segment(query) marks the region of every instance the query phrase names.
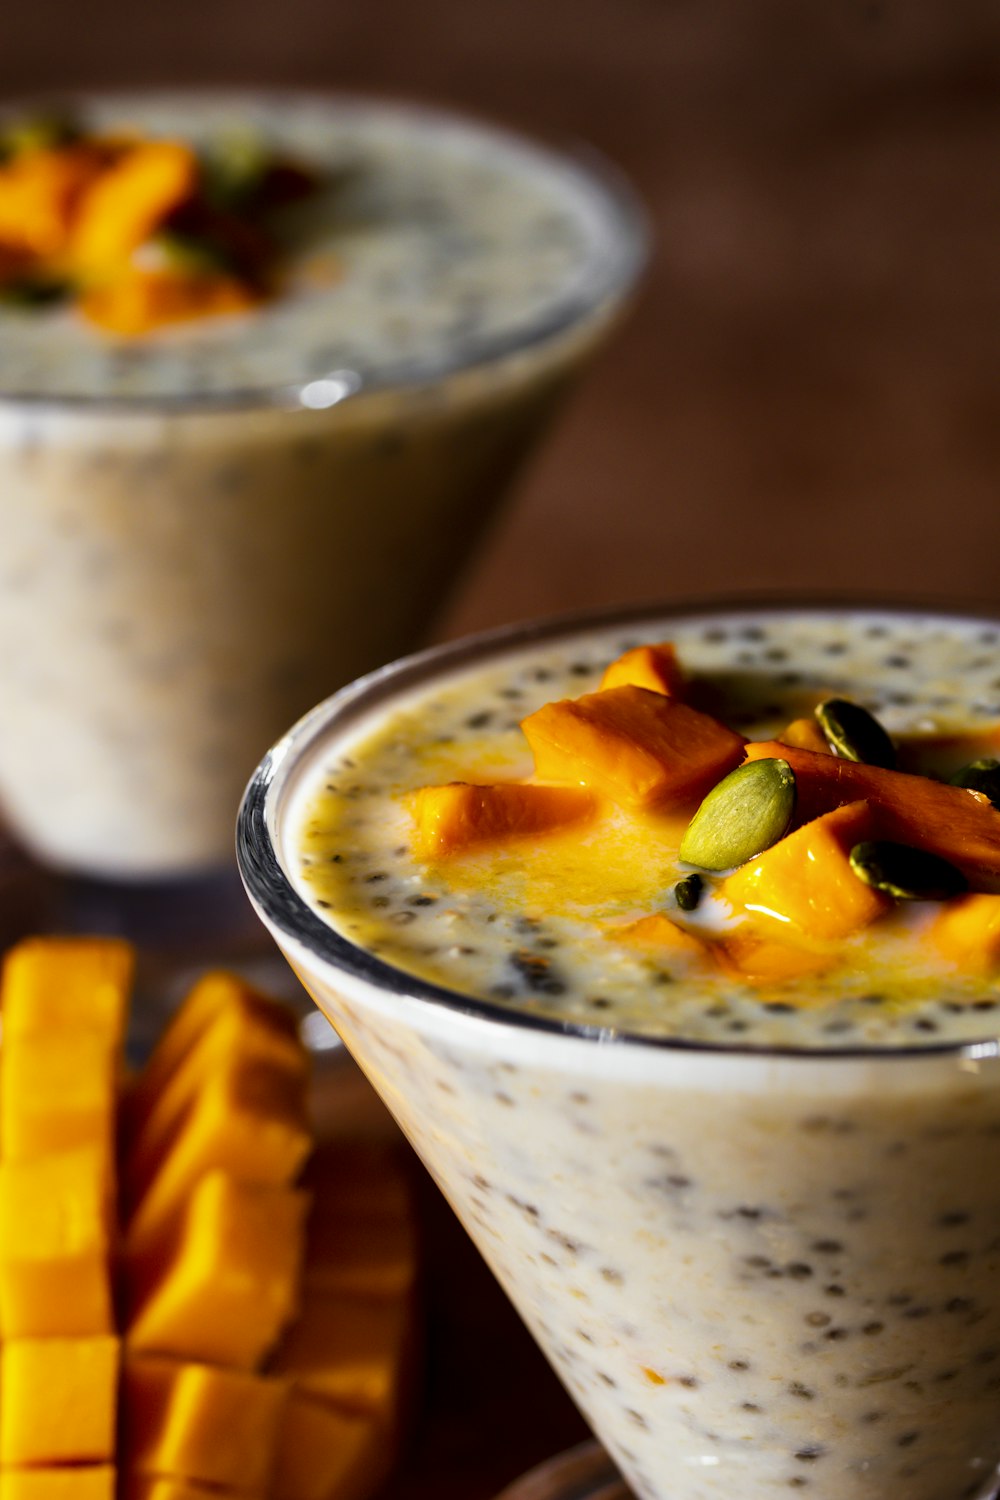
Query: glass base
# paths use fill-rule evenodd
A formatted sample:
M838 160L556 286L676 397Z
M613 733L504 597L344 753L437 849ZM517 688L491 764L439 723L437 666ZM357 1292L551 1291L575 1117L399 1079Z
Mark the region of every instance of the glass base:
M589 1441L560 1454L531 1470L505 1489L496 1500L632 1500L631 1492L605 1451L597 1442Z

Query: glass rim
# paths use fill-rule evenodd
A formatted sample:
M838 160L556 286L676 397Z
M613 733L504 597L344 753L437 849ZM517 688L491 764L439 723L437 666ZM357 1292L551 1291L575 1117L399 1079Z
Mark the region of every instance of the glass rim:
M588 188L608 225L616 226L612 253L596 265L594 286L561 297L529 326L497 333L470 355L404 359L381 368L374 377L348 367L293 380L196 393L113 395L83 391L72 393L0 390L0 411L136 414L261 410L327 410L353 400L394 391L416 390L446 379L489 368L567 336L603 312L611 312L628 297L648 265L653 237L644 204L625 173L599 150L580 138L548 139L460 109L453 109L390 93L306 89L207 87L197 85L136 90L75 90L46 93L3 101L0 118L28 109L85 106L87 101L202 100L233 104L243 100L362 110L373 109L434 124L462 126L570 172ZM342 386L339 394L317 406L306 398L307 389L323 381Z
M350 941L323 919L299 894L278 856L273 830L274 800L297 765L338 725L440 675L518 650L556 642L587 631L682 619L710 622L726 614L751 616L789 612L826 616L860 613L876 616L920 615L947 621L1000 626L1000 610L995 606L898 598L874 602L852 594L826 595L750 591L717 597L590 609L498 627L434 646L391 662L343 687L302 717L264 756L248 783L238 811L236 830L237 863L247 894L267 923L326 966L403 1002L421 1002L479 1021L601 1045L721 1057L835 1062L925 1060L945 1057L973 1061L1000 1057L1000 1032L960 1040L896 1046L804 1047L655 1035L528 1012L454 990L403 970Z

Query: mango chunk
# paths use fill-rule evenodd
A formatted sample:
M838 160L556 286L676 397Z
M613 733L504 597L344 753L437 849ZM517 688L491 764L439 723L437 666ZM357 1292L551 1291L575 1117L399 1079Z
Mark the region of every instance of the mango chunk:
M23 941L9 951L4 961L0 994L5 1042L28 1035L94 1031L116 1045L122 1042L134 969L134 954L130 945L117 939L35 938Z
M645 947L655 948L687 959L704 959L709 952L705 942L695 934L682 929L667 916L659 911L608 932L610 938Z
M219 1500L220 1493L217 1489L175 1477L128 1474L125 1478L122 1490L124 1500ZM265 1500L264 1495L254 1492L240 1491L240 1500Z
M860 801L836 809L807 824L739 868L722 882L720 892L738 912L747 910L757 924L770 922L772 936L778 928L790 929L789 938L835 942L863 929L892 907L890 899L862 882L849 866L849 848L871 835L872 816L867 803Z
M985 758L1000 758L1000 725L991 724L974 731L952 732L942 731L901 735L896 742L898 768L902 771L947 779L972 761Z
M548 703L524 720L521 725L534 755L536 775L543 780L583 785L631 808L674 807L698 798L742 759L744 741L720 722L677 700L641 687L626 685L571 699Z
M231 1004L225 1004L186 1051L146 1112L144 1119L130 1130L123 1166L123 1186L126 1197L133 1203L140 1197L167 1156L196 1099L213 1078L226 1069L248 1069L263 1063L302 1081L304 1087L309 1065L307 1051L296 1034L288 1028L289 1011L282 1006L276 1018L274 1004L258 1005L256 996L236 991Z
M0 1500L115 1500L116 1470L110 1465L84 1466L0 1470Z
M957 898L942 905L929 928L929 940L946 959L957 964L966 971L987 974L1000 967L1000 895L976 894Z
M102 164L99 154L84 147L73 150L39 149L18 154L0 167L0 247L32 260L60 257L65 251L70 240L76 206L83 191L98 173Z
M0 1385L4 1394L0 1406L0 1463L4 1468L66 1464L103 1464L113 1459L115 1453L119 1339L110 1336L86 1339L53 1338L6 1341L0 1351Z
M777 737L781 745L809 750L819 754L830 755L834 753L815 719L800 718L790 722Z
M268 1493L287 1390L282 1381L202 1364L128 1355L125 1362L122 1392L123 1466L134 1473L259 1494Z
M669 642L638 646L626 652L609 665L602 676L600 687L602 691L626 685L641 687L664 695L679 696L683 693L685 678L677 658L675 647Z
M389 1425L397 1416L401 1381L409 1352L411 1312L406 1298L387 1300L332 1293L313 1286L306 1286L299 1318L287 1334L270 1366L273 1374L288 1378L295 1391L350 1412L367 1414Z
M414 853L419 859L430 860L457 854L492 842L533 835L576 824L593 814L596 804L592 795L579 787L551 787L517 783L478 785L456 782L445 785L420 788L411 799L415 824Z
M876 835L931 851L960 868L974 890L1000 892L1000 814L982 794L951 786L905 772L894 771L766 741L746 745L747 759L782 756L795 772L800 816L811 819L844 804L865 799L873 811Z
M70 250L74 265L85 277L101 277L117 270L184 200L191 196L197 183L198 165L194 151L181 142L158 140L137 143L122 153L119 159L89 185L79 203L72 235Z
M722 967L750 984L757 985L779 984L817 974L832 967L837 961L839 955L830 949L826 951L799 946L789 939L769 936L752 923L747 923L717 945L715 956Z
M97 1031L55 1031L45 1034L34 1032L6 1037L0 1053L0 1135L6 1160L26 1161L90 1142L110 1152L114 1139L118 1060L117 1045Z
M141 1199L127 1228L126 1243L129 1254L143 1257L169 1237L171 1227L195 1183L209 1170L225 1171L243 1182L284 1187L296 1177L310 1150L312 1139L307 1117L305 1078L301 1073L273 1067L268 1062L236 1060L205 1077L169 1151Z
M256 991L239 977L224 971L215 971L201 977L174 1013L125 1102L124 1117L129 1133L135 1134L142 1130L167 1087L194 1047L216 1021L227 1014L237 1017L237 1024L254 1019L294 1040L296 1036L296 1019L288 1007Z
M133 1307L126 1332L131 1350L199 1360L248 1371L258 1366L297 1309L308 1195L294 1190L243 1184L217 1170L204 1175L189 1196L174 1244L157 1249L145 1262L128 1260Z
M111 1163L107 1150L91 1146L25 1163L5 1161L0 1166L0 1322L6 1338L86 1337L114 1332L110 1264L113 1212Z
M377 1489L387 1474L389 1449L383 1429L373 1418L336 1411L292 1392L283 1415L271 1491L271 1500L348 1500L362 1500Z

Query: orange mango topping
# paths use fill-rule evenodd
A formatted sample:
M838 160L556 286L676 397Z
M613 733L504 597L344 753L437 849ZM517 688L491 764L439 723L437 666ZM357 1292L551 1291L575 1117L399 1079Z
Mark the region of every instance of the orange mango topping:
M744 741L717 720L674 699L638 686L627 685L547 704L524 720L521 726L534 754L536 776L543 780L587 786L617 802L633 808L664 808L692 802L740 761Z
M606 690L622 686L632 685L670 696L681 696L684 687L685 678L672 643L664 642L656 644L639 646L626 652L608 666L601 679L600 690Z
M183 143L165 140L135 143L91 183L78 205L71 238L70 255L75 266L87 280L112 275L144 243L165 219L194 193L198 177L198 161L192 149Z
M108 1463L115 1455L119 1340L112 1336L74 1339L57 1337L5 1341L0 1359L0 1383L4 1392L0 1409L0 1462L4 1467Z
M778 736L778 740L782 745L804 749L827 755L834 754L817 722L809 718L800 718L789 723Z
M704 959L708 951L706 943L698 936L681 928L666 915L658 912L609 931L608 936L617 940L667 951L682 957Z
M974 894L960 897L944 904L933 920L928 935L932 944L942 956L968 971L989 973L1000 967L1000 895Z
M982 794L936 782L924 777L855 762L770 741L750 743L746 748L747 759L783 756L796 774L799 814L808 819L847 803L865 799L871 807L877 836L921 848L947 859L964 873L973 889L1000 892L1000 814Z
M499 840L533 835L582 821L593 813L596 802L591 794L576 787L553 787L511 783L491 785L475 785L459 782L422 788L411 798L415 824L414 851L418 858L433 859L457 854Z
M200 317L245 312L262 301L259 292L232 276L220 274L197 274L171 269L151 270L129 267L115 279L91 288L81 295L80 306L87 319L108 333L129 336L139 335L152 328Z

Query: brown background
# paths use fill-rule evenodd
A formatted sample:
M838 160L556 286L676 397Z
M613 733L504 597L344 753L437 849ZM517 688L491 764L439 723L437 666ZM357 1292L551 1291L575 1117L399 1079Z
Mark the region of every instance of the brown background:
M0 13L0 95L92 85L211 81L376 89L452 103L559 138L586 137L625 167L647 202L656 238L654 262L630 323L596 367L443 622L448 631L584 604L788 586L997 599L1000 514L1000 6L993 0L350 0L7 0ZM482 1500L523 1466L579 1434L579 1422L431 1194L431 1410L396 1488L400 1500Z

